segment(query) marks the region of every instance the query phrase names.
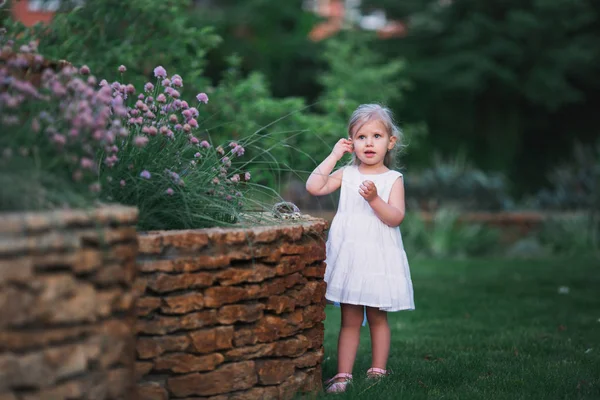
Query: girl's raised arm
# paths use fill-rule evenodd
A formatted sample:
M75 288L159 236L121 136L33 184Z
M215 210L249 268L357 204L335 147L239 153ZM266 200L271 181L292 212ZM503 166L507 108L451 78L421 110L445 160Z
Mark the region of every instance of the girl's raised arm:
M351 153L353 150L352 145L352 141L348 139L340 139L336 144L330 155L318 166L314 170L309 177L306 183L306 188L309 193L315 196L327 195L340 188L343 176L343 169L338 170L333 173L332 172L338 162L346 152Z

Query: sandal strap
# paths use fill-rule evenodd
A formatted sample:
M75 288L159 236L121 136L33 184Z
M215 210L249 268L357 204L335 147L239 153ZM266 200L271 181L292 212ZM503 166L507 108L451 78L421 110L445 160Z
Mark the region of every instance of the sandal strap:
M367 370L367 374L371 373L381 375L386 375L388 374L388 370L386 370L378 368L370 368Z
M352 374L348 373L338 373L333 377L325 382L326 385L332 383L334 383L335 380L339 378L343 378L347 380L351 380L352 378Z

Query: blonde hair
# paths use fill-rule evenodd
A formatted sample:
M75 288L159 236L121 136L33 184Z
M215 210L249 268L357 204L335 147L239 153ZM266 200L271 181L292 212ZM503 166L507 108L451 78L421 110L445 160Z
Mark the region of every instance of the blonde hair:
M354 111L350 118L348 126L348 135L351 140L353 136L366 122L373 120L378 120L383 124L387 132L390 137L396 137L396 145L386 153L384 160L384 165L389 168L394 167L395 156L398 148L402 147L402 131L395 123L393 119L392 112L386 107L376 104L362 104ZM354 153L352 156L352 165L360 165L360 161Z

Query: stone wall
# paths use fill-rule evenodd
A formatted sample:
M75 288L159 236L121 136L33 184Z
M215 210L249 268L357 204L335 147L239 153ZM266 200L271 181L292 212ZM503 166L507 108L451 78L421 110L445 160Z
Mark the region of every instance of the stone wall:
M64 399L134 399L135 337L132 286L136 270L135 263L137 252L136 209L116 206L85 211L61 211L42 213L0 214L0 400Z
M290 399L299 391L312 391L321 389L321 364L323 356L323 326L325 302L324 263L325 254L324 231L327 225L324 221L307 218L301 222L278 226L243 229L218 229L154 232L139 236L140 253L136 286L138 320L137 365L140 398L147 399Z

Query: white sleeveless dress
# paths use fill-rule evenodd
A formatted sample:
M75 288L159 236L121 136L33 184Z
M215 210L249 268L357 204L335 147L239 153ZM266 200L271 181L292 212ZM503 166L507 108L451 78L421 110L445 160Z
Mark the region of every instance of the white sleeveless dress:
M326 247L327 251L325 279L327 283L326 299L334 302L370 306L386 311L411 310L415 309L412 283L407 257L404 250L401 233L398 227L393 228L386 225L378 218L368 203L358 192L360 184L367 179L375 183L378 194L384 201L388 202L392 186L403 174L390 170L385 173L374 175L361 174L356 166L347 166L344 170L338 209L330 228Z

